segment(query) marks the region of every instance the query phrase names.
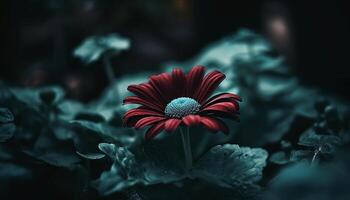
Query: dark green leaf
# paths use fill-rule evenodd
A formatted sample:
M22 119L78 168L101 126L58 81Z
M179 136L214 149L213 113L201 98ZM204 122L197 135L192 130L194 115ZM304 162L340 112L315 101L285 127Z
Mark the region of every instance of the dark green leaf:
M12 138L13 137L16 130L16 126L14 124L10 123L8 124L4 124L0 125L0 142L4 142Z
M307 159L311 159L314 153L313 151L309 150L293 150L291 153L290 157L290 161L294 162L301 161Z
M3 123L8 123L13 121L14 119L14 117L12 113L9 109L5 108L0 108L0 124Z
M289 162L289 158L285 152L279 151L281 152L277 152L271 155L270 160L270 161L274 163L284 165L282 164L287 164Z
M29 151L25 151L23 152L30 156L31 156L36 159L45 163L53 166L69 168L77 164L81 161L76 154L73 153L75 152L67 152L63 150L54 150L50 152L41 152Z
M331 135L323 135L315 134L315 132L311 129L308 130L300 136L298 144L309 147L318 148L320 147L322 153L333 153L337 146L341 145L342 141L340 140L342 139L337 136Z
M218 145L214 147L208 152L197 162L193 171L192 172L195 177L199 177L222 186L225 187L235 187L241 183L254 183L260 180L262 176L262 171L266 164L266 161L268 154L265 150L259 148L239 147L238 145L227 144L223 145Z
M98 123L99 122L105 122L105 121L104 117L96 113L81 112L79 113L75 116L75 120L84 120Z
M108 156L114 161L116 158L116 148L115 144L102 143L101 142L98 146L99 149Z
M123 147L118 147L112 144L100 144L98 147L114 160L114 162L110 170L103 172L98 180L94 181L95 186L101 194L107 195L119 191L137 184L150 185L173 182L184 179L186 176L184 168L183 169L184 164L182 148L181 146L176 147L180 139L179 135L169 135L169 137L159 138L153 141L147 141L132 149L130 149ZM175 149L167 149L175 145Z
M0 162L0 185L1 185L7 182L14 182L24 180L29 180L33 175L31 171L31 170L26 167L12 163L8 162Z
M84 154L77 151L76 153L80 156L87 159L91 159L93 160L100 159L105 157L105 155L101 153L92 153Z

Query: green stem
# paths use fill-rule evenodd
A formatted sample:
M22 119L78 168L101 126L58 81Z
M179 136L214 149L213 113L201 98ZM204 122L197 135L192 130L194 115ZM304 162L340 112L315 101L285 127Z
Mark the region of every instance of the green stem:
M186 166L187 170L191 169L192 167L192 156L191 145L190 141L189 128L182 128L180 129L181 133L181 136L184 150L185 156ZM182 130L185 129L187 130Z
M103 59L105 71L111 85L114 82L115 78L111 64L110 60L110 56L106 54L106 55L103 56Z

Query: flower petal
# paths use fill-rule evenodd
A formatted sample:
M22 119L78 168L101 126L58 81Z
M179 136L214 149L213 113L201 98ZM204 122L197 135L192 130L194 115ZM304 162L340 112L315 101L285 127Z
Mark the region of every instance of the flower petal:
M170 74L166 73L162 73L162 74L151 76L149 80L150 83L155 89L158 93L161 98L164 102L169 102L174 96L173 92L172 77Z
M136 129L143 128L146 126L151 125L160 121L164 120L166 118L164 117L158 117L154 116L150 116L148 117L144 117L137 121L137 124L136 122L135 127Z
M151 101L157 102L162 105L165 106L164 104L167 102L163 102L161 98L159 96L156 90L148 83L143 83L141 84L128 86L127 90L133 93L139 97Z
M173 88L175 97L181 97L185 96L186 82L186 76L182 70L183 69L177 68L176 68L172 70L172 72Z
M238 103L234 102L219 102L206 107L207 108L202 108L200 111L200 113L213 111L228 112L232 112L234 113L238 111L239 110Z
M221 102L228 101L232 102L237 101L241 101L241 99L238 95L230 93L221 93L219 94L218 94L214 96L209 99L203 104L202 103L202 108L204 108L210 105Z
M188 115L184 117L183 116L182 120L186 126L194 126L200 124L201 118L201 116L197 115Z
M202 124L211 131L215 133L219 131L221 131L228 135L229 131L229 130L225 123L218 119L212 117L202 116L201 124Z
M201 104L212 94L219 85L225 78L225 75L222 73L218 71L214 71L212 72L211 72L205 76L202 82L199 90L197 90L194 96L195 99Z
M165 115L159 112L148 109L142 106L141 107L132 109L125 113L123 119L123 123L128 126L134 126L135 124L140 118L148 116L156 116L161 117Z
M182 120L181 119L171 118L172 119L168 119L165 123L165 129L167 132L171 132L175 131L177 127L181 124Z
M187 96L192 97L199 88L201 86L205 71L205 68L202 66L196 66L191 69L191 71L187 74L186 78L187 80L186 86L187 84L187 89L186 94Z
M199 114L204 115L215 116L223 118L228 118L237 121L239 121L239 114L238 109L239 111L238 103L234 101L235 102L222 102L216 103L206 107L206 108L200 110Z
M162 106L154 103L155 102L148 101L145 99L139 98L141 97L133 96L128 96L130 97L126 97L123 101L124 104L139 104L154 110L161 112L163 112L163 110Z
M153 138L157 135L163 130L164 130L164 128L165 122L163 121L161 121L159 122L148 129L145 135L145 139L148 140Z

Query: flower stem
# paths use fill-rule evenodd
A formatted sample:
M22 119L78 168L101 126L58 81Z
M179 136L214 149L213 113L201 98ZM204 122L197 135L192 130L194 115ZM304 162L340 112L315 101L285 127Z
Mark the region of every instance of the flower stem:
M115 78L111 64L110 57L110 55L106 54L103 57L103 59L105 71L111 85L114 82Z
M181 128L180 131L181 131L181 135L184 151L185 154L186 168L188 171L191 167L192 169L192 156L191 145L190 141L189 128ZM186 130L183 130L184 129Z

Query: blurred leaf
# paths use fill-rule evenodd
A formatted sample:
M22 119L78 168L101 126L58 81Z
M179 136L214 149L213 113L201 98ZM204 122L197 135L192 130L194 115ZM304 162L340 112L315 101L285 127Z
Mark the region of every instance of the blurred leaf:
M115 144L102 143L101 142L98 146L99 149L113 160L115 160L117 155L116 156L117 151L116 153L116 148Z
M104 117L96 113L80 112L75 116L75 120L82 120L94 122L98 123L99 122L105 122L105 121Z
M7 146L0 144L0 162L3 161L9 161L13 159L14 158L13 149L8 147L9 146Z
M39 93L39 98L44 104L51 105L56 104L61 101L62 101L64 96L65 96L65 93L63 89L59 87L43 87L45 88L40 88Z
M349 161L347 153L345 153L330 163L324 165L312 166L312 167L306 162L301 162L284 168L277 176L270 181L264 199L271 200L277 199L294 200L294 199L305 200L321 199L322 200L333 199L338 200L347 199L350 195L348 187L349 183Z
M274 163L284 165L282 164L287 164L289 162L289 158L285 152L280 151L280 152L273 153L270 157L270 161Z
M62 140L70 140L74 138L75 136L75 134L73 130L71 129L70 124L64 121L60 121L58 120L52 123L51 124L52 129L54 134L57 139Z
M12 113L9 109L5 108L0 108L0 123L8 123L13 121L14 119L14 117Z
M332 153L334 152L337 146L341 145L342 141L341 140L338 136L330 135L321 135L315 134L314 130L310 129L309 129L306 131L300 136L298 144L303 146L312 147L316 149L319 148L321 149L321 153L328 153L326 154Z
M110 35L100 36L93 36L88 38L84 40L80 46L75 49L73 55L76 57L80 58L83 62L88 63L89 63L93 62L97 60L104 54L108 51L112 52L113 53L117 53L120 51L129 49L130 45L130 41L128 39L124 38L117 34L108 34Z
M68 100L64 100L58 104L58 109L60 110L59 117L60 118L64 120L70 121L68 120L73 120L78 113L83 111L86 110L85 106L81 103L76 101Z
M98 144L104 142L113 142L113 138L111 136L111 129L103 124L86 121L73 121L71 125L72 128L75 133L74 141L76 149L76 150L82 154L93 154L100 153L99 149L98 148Z
M84 154L77 151L76 153L80 156L87 159L92 159L92 160L104 158L105 156L104 154L100 153L92 153Z
M16 130L16 126L14 124L10 123L11 124L4 124L0 125L0 142L4 142L12 138Z
M98 144L101 143L111 142L121 146L129 146L133 144L136 140L138 136L136 131L130 128L119 128L113 127L106 123L97 123L89 121L80 120L76 120L71 122L71 126L76 133L74 139L77 148L80 153L96 153L100 152L98 148Z
M307 159L311 159L314 153L313 151L309 150L293 150L292 152L291 150L290 161L294 162L301 161Z
M60 148L54 147L51 149L45 151L41 150L24 150L23 152L28 155L38 160L50 165L58 167L62 167L69 168L77 164L81 161L77 155L69 148L68 149L63 147Z
M0 162L0 185L7 184L9 183L7 182L14 182L19 181L26 180L30 179L33 175L31 171L31 170L26 167L18 165L13 163L7 162Z
M48 129L44 129L35 142L33 146L23 147L23 153L32 157L37 160L53 166L60 167L69 168L77 164L81 161L78 155L76 154L73 141L71 140L59 140L55 135L49 127Z

